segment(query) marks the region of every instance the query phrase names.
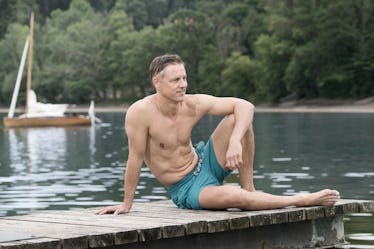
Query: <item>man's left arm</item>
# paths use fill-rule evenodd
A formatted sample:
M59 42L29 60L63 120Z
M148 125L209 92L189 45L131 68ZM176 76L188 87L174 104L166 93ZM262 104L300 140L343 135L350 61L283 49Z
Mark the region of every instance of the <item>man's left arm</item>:
M226 167L233 169L237 167L235 166L241 167L243 163L243 155L242 157L243 150L241 140L252 124L253 120L254 112L254 105L247 101L240 99L235 98L231 101L233 101L233 113L235 120L234 127L229 141L228 148L226 154Z
M226 154L226 163L225 167L231 169L236 168L235 165L241 166L243 162L242 159L242 149L241 140L248 129L252 125L254 114L254 105L248 101L242 99L230 97L216 97L208 95L200 95L200 103L206 108L207 114L218 115L228 115L232 114L235 118L235 122L228 146Z

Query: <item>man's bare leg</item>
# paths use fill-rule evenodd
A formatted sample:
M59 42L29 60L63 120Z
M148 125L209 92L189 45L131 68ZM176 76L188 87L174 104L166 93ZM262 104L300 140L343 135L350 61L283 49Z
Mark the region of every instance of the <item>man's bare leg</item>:
M254 136L253 129L251 124L247 131L241 140L242 146L242 153L243 165L239 169L240 184L242 188L248 191L255 191L253 180L253 172L254 150ZM212 135L213 146L215 151L216 157L221 166L225 165L226 158L225 157L228 145L233 129L235 120L233 115L229 115L224 118L219 124Z
M242 156L243 160L243 165L239 169L239 176L241 188L242 188L248 191L255 191L255 189L253 179L253 175L254 155L255 149L254 136L252 124L248 129L241 141L243 150Z
M338 191L326 189L318 192L307 194L301 194L293 196L284 196L274 195L262 192L255 191L253 180L254 141L253 129L251 124L241 141L243 150L242 154L243 160L243 165L239 168L240 182L241 188L229 185L217 186L209 186L204 188L200 194L199 201L203 208L210 209L215 209L238 208L245 210L259 210L281 208L289 206L303 206L322 205L333 206L340 197ZM212 136L214 150L218 161L221 165L225 165L225 156L234 125L235 120L233 116L229 115L222 120L217 127Z
M289 206L295 206L299 207L304 206L313 206L315 205L332 206L340 199L339 191L327 189L308 194L300 194L292 196L284 196L274 195L258 191L250 192L235 186L225 185L220 186L209 186L204 188L200 194L199 199L201 206L206 209L216 209L239 208L243 210L259 210L283 208Z

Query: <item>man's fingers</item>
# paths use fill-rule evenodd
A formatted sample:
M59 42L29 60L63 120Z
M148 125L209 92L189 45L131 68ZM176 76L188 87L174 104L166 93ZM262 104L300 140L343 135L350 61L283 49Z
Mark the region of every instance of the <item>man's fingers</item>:
M103 209L100 210L94 213L97 215L101 215L106 213L107 212Z
M241 155L238 159L238 167L241 167L243 165L243 161Z
M116 211L115 210L114 215L118 215L128 213L128 210L124 209L121 205L121 207L118 207Z
M98 215L109 214L119 215L124 213L128 213L128 210L124 207L121 205L117 205L119 206L111 206L103 208L95 213L96 214Z
M119 215L125 212L124 211L121 207L119 207L115 210L114 215Z
M100 215L102 215L108 213L108 212L107 208L103 208L105 209L102 209L96 212L95 214Z
M227 160L226 161L226 168L233 170L233 169L241 167L243 163L241 156L242 155L235 155L237 156L230 157L229 156Z
M95 214L100 215L111 213L115 212L116 210L116 208L114 207L108 207L104 208L96 212Z
M226 160L226 166L225 164L226 168L227 168L231 170L232 169L235 167L235 163L231 160Z

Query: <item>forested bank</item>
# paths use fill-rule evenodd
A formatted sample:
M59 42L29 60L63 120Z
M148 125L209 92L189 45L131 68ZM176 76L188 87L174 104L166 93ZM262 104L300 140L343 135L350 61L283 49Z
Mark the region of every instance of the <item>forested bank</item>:
M374 95L374 1L368 0L197 0L57 0L22 1L0 0L0 105L7 106L10 102L25 41L29 31L29 19L31 11L35 12L32 88L36 91L40 100L51 102L86 103L93 98L97 103L116 101L130 102L153 91L148 74L148 65L154 56L164 53L179 53L185 61L188 72L189 93L204 92L219 96L235 96L251 100L256 103L277 102L286 97L303 98L363 98ZM22 87L19 100L24 101L24 87Z

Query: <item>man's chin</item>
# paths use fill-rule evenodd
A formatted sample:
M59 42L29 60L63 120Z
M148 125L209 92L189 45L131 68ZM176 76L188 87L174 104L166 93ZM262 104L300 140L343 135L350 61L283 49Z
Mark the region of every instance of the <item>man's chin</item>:
M176 99L181 100L179 101L183 101L186 95L185 93L178 93Z

